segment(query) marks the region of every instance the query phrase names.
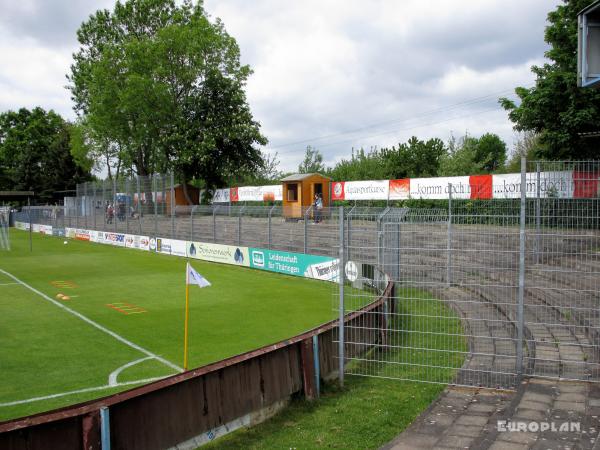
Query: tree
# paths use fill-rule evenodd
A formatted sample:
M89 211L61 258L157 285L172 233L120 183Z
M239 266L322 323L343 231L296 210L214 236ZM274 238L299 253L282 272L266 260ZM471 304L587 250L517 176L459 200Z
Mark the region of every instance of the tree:
M298 169L299 173L324 173L326 169L323 163L323 157L319 150L310 146L307 146L303 162L300 164Z
M70 131L71 153L78 165L85 168L98 171L107 170L108 179L117 178L121 175L122 169L122 160L121 149L119 145L100 136L84 120L80 120L70 125Z
M51 110L47 112L41 108L37 107L30 111L24 107L17 112L11 111L0 114L0 167L2 167L0 179L0 190L31 190L43 201L50 201L56 192L75 188L76 184L92 179L88 171L77 166L70 152L69 125L62 117Z
M378 179L382 179L386 177L386 170L385 165L380 153L377 149L372 149L367 153L362 148L357 151L352 150L352 155L350 160L341 159L329 173L334 180L347 181Z
M174 170L185 188L188 180L199 178L204 186L210 189L222 184L234 173L251 171L261 167L264 162L256 145L267 143L251 113L244 92L246 81L252 70L239 62L239 47L218 19L211 24L200 3L185 0L180 4L174 0L128 0L124 3L117 2L113 12L101 9L78 29L78 37L81 47L75 55L69 80L76 111L94 132L94 138L104 145L116 145L125 167L133 166L139 175L149 175L161 171Z
M470 136L466 135L458 140L452 136L447 147L447 154L443 156L440 166L439 175L446 176L460 176L480 173L482 170L481 166L477 161L477 150L478 140Z
M505 169L507 173L511 173L520 172L521 168L521 157L524 155L529 162L540 158L537 155L544 153L544 149L541 148L540 140L540 136L532 132L523 132L515 144L515 150L508 161L507 161Z
M381 150L381 156L384 162L386 168L385 173L387 178L429 177L433 177L438 175L440 164L442 159L446 152L444 144L440 139L434 138L427 141L423 141L413 136L405 143L401 144L397 147L385 148Z
M457 141L453 136L448 143L447 150L447 154L443 156L440 166L439 174L445 176L456 176L496 172L504 168L506 160L507 148L505 143L495 134L487 133L479 138L466 135Z
M475 152L475 161L485 173L491 173L498 170L505 165L507 154L507 146L498 135L490 133L486 133L478 139Z
M539 134L541 145L536 156L548 159L583 159L597 157L600 138L584 138L579 133L596 132L600 129L600 90L581 89L577 85L576 75L577 71L577 13L594 1L592 0L563 0L563 4L548 14L548 25L545 31L545 40L551 47L545 54L550 61L542 66L533 66L532 71L536 76L535 86L531 88L517 87L515 91L520 100L520 105L506 98L500 99L501 104L509 113L509 117L518 131L529 131Z
M261 154L262 162L261 167L248 173L239 173L232 177L227 181L227 185L231 186L240 185L264 185L278 183L283 178L283 174L279 169L280 162L277 151L274 155L263 152Z

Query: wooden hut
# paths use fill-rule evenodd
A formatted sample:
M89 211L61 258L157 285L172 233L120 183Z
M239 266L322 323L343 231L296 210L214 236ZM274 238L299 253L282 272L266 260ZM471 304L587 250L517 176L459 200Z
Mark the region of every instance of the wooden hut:
M174 190L175 206L186 206L190 205L185 198L183 186L182 184L178 184L174 186ZM187 184L187 189L188 195L191 201L191 205L198 205L200 198L200 190L192 185ZM170 188L166 190L165 194L166 214L169 215L171 214L171 197Z
M314 200L315 194L319 194L323 201L323 207L328 207L330 202L330 193L329 186L331 179L320 174L316 173L309 173L305 174L294 174L282 179L283 209L283 213L286 219L300 219L304 218L304 212L313 204Z

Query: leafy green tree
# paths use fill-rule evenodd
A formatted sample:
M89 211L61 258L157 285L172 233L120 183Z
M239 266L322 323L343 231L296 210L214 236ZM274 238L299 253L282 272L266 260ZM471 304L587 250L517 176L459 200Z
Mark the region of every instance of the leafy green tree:
M505 171L507 173L513 173L520 172L521 168L521 157L525 156L528 161L540 160L539 155L545 153L540 142L540 136L532 132L524 132L517 141L515 147L515 151L508 160L506 164Z
M448 143L447 148L447 154L443 156L440 166L439 174L445 176L457 176L497 172L504 169L507 155L507 148L505 143L495 134L487 133L479 138L466 135L457 141L453 136Z
M486 133L478 139L475 152L475 160L484 172L491 173L497 171L505 165L507 156L507 146L498 135L490 133Z
M190 179L201 179L204 187L211 188L221 185L234 173L251 171L261 167L263 160L256 144L267 144L248 106L244 90L246 81L251 73L249 66L240 64L240 49L219 20L210 22L200 2L195 4L190 0L129 0L115 3L114 11L101 10L84 22L78 31L80 49L75 55L69 78L76 111L93 131L93 138L105 146L109 144L117 147L124 167L133 167L140 176L173 169L184 186Z
M380 153L376 148L366 152L362 149L356 151L352 150L352 154L351 159L347 160L343 159L335 165L335 167L328 173L334 180L345 181L365 180L374 179L384 179L386 176L386 167Z
M413 136L405 143L401 144L397 147L385 148L381 150L381 156L384 162L386 178L430 177L438 176L440 164L446 152L444 144L440 139L434 138L427 141L423 141Z
M283 173L279 170L280 161L277 152L271 155L264 152L263 151L261 156L263 161L261 167L250 172L244 173L239 173L232 177L227 182L226 186L251 185L261 185L278 184L280 180L284 177Z
M509 113L509 117L518 131L531 131L540 135L540 145L535 156L547 159L581 159L597 157L600 143L600 138L584 138L579 133L596 132L600 127L600 90L582 89L577 86L577 14L594 0L563 0L563 4L548 14L548 25L545 31L545 41L551 46L545 56L551 61L541 66L533 66L532 71L536 76L535 86L530 88L518 87L514 90L520 99L519 104L505 98L500 99L501 104Z
M305 153L304 159L300 165L298 169L299 173L324 173L326 170L325 166L323 162L323 157L319 150L310 146L307 146Z
M37 107L30 111L25 108L0 114L0 167L2 167L0 179L0 189L11 190L32 190L41 201L51 201L55 192L75 188L76 184L91 179L89 171L77 166L70 152L70 144L69 125L62 117L51 110L47 112L41 108Z
M447 154L443 156L440 166L439 175L444 176L458 176L482 173L482 167L477 161L477 153L478 139L467 135L457 140L453 136L450 140L447 147Z

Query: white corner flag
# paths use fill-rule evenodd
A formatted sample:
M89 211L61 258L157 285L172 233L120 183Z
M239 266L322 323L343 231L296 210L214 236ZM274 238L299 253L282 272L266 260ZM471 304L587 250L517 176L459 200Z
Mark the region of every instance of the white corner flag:
M211 283L206 280L203 276L193 269L189 263L186 263L186 285L185 292L186 296L185 307L184 338L184 370L187 370L188 366L188 333L189 311L189 285L196 285L201 288L211 286Z
M201 288L211 286L211 283L196 271L192 267L189 263L187 263L186 280L186 285L197 285Z

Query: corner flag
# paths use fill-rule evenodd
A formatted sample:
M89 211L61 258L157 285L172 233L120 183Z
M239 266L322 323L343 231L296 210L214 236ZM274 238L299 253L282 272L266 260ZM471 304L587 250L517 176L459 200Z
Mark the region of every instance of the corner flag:
M197 285L201 288L211 286L211 283L196 271L192 267L189 263L187 263L186 284L189 285Z
M191 266L188 262L186 265L186 297L185 310L184 333L184 370L187 370L188 366L188 333L189 311L189 285L196 285L201 288L211 286L211 283L191 267Z

